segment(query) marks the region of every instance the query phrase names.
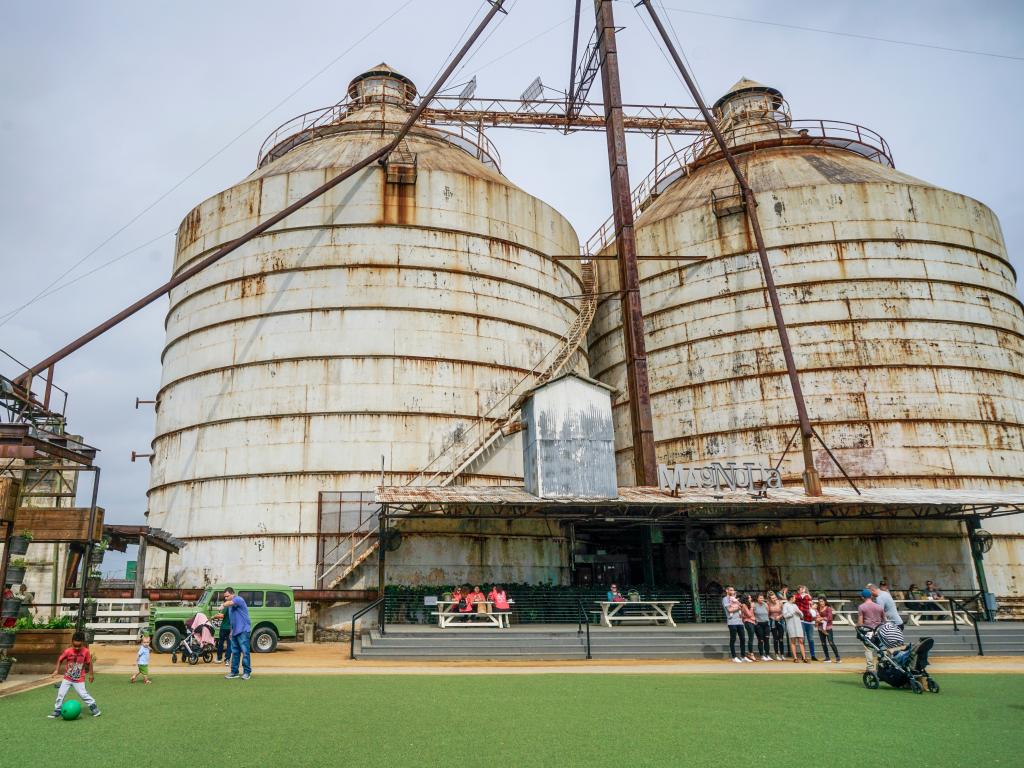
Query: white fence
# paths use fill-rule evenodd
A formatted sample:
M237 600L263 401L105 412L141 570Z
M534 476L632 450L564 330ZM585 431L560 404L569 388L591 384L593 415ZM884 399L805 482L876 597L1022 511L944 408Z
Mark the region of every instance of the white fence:
M86 628L95 631L95 642L137 642L141 632L148 627L149 601L145 599L97 599L96 620L85 623ZM61 604L60 613L77 619L78 611L78 599L64 599Z

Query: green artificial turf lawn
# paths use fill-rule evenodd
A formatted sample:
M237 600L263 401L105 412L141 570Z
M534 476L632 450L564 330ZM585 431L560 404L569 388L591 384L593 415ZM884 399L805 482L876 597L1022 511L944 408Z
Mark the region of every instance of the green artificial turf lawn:
M55 692L50 686L0 700L1 764L88 767L212 765L225 766L715 766L830 767L1024 766L1024 675L940 675L942 693L918 695L893 689L865 690L856 671L840 675L596 675L410 676L315 676L257 675L247 682L210 676L159 674L151 686L129 685L124 676L101 676L89 687L104 712L97 720L84 713L78 721L46 720Z

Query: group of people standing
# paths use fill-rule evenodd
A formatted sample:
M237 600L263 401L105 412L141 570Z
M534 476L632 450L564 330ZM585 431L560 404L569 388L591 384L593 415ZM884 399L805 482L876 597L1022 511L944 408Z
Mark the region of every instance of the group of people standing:
M834 640L833 627L834 611L826 597L812 598L806 586L801 585L792 593L786 586L780 590L739 597L734 587L727 587L722 602L730 637L730 654L734 663L762 661L783 661L787 658L787 647L793 663L818 661L813 636L817 632L826 663L841 663L841 658Z

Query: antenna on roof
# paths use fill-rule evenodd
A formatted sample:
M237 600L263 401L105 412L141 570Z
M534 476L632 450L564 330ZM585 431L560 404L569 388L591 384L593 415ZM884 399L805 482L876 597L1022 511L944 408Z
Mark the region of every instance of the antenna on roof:
M462 109L468 101L472 99L475 94L477 85L477 79L475 74L472 79L468 82L459 95L459 100L457 109Z
M521 94L520 99L524 101L531 101L535 99L543 93L544 87L540 76L537 76L530 84Z

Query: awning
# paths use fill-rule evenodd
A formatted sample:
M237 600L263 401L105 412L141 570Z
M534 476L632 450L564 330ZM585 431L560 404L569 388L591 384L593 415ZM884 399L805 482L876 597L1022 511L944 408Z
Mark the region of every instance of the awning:
M375 497L387 517L529 517L578 521L620 518L641 521L697 520L707 522L776 521L786 519L958 519L974 516L985 518L1024 513L1024 490L1006 491L950 489L883 488L861 489L860 494L848 487L827 487L819 498L805 495L801 488L781 488L755 493L685 489L674 495L655 487L621 487L617 499L545 499L528 494L522 486L443 486L414 487L384 486L378 488Z

